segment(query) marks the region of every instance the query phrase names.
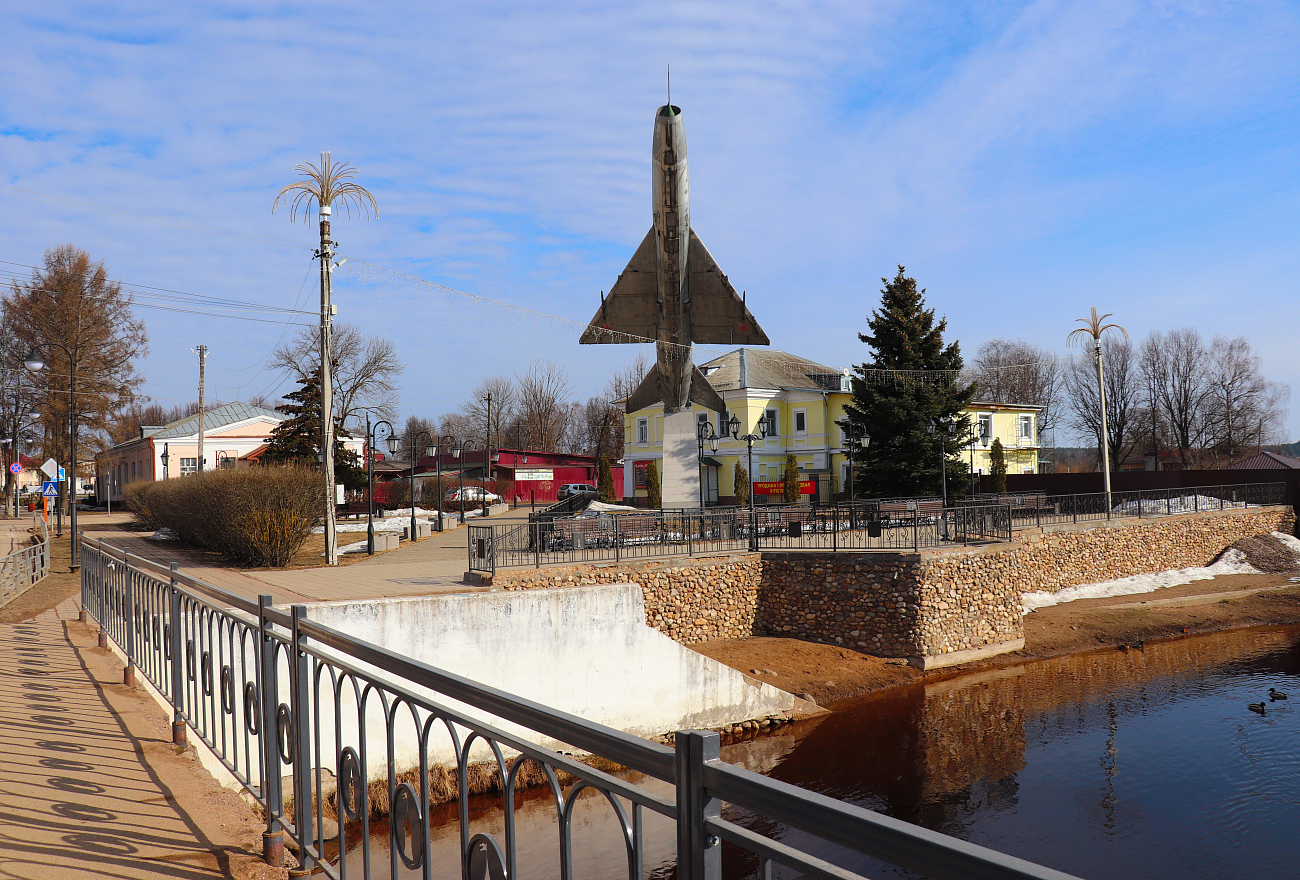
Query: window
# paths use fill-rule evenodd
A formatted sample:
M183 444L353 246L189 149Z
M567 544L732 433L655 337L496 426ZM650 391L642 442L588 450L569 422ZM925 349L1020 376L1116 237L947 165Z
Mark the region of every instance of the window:
M794 410L794 430L798 435L806 432L806 410Z
M1033 437L1033 416L1030 414L1022 414L1018 416L1018 438L1022 441L1032 441Z
M774 438L779 436L778 425L778 411L775 409L767 409L765 416L767 423L767 436Z
M637 418L636 442L643 445L648 444L649 440L648 432L649 430L647 417Z
M182 457L180 460L180 472L181 476L197 473L197 457Z
M992 424L992 413L978 413L977 429L978 435L977 441L987 439L990 443L993 437Z
M130 477L133 482L137 477L137 462L133 460L130 464Z
M709 417L707 412L696 413L697 429L696 427L697 437L701 436L700 431L704 430L704 426L710 425Z

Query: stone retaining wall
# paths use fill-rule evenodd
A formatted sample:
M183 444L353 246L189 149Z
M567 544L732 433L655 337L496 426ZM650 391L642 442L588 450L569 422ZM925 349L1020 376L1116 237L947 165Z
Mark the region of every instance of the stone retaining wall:
M647 623L682 643L768 634L847 646L882 656L909 657L929 665L1015 648L1023 639L1020 594L1035 590L1050 590L1131 575L1207 564L1241 537L1294 529L1293 509L1281 506L1143 519L1132 518L1044 527L1004 544L923 551L909 554L777 552L572 566L534 570L499 570L493 585L510 590L625 582L640 583L644 589Z

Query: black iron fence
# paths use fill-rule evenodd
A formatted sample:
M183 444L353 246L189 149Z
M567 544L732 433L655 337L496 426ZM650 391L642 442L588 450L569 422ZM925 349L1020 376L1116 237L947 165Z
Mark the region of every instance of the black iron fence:
M999 504L1008 508L1015 528L1126 517L1149 517L1284 504L1286 497L1286 483L1251 483L1117 492L1061 495L1031 492L996 495L976 495L959 502L959 506Z
M557 820L560 877L570 880L580 847L606 847L575 830L575 806L594 792L607 808L624 846L606 874L636 880L671 873L690 880L721 880L723 853L743 857L749 877L799 876L853 880L863 875L843 866L866 856L930 878L1032 878L1069 880L1068 875L722 763L716 732L678 731L672 749L462 678L310 620L307 607L273 608L270 595L251 601L94 540L83 542L82 607L126 656L128 680L140 671L172 708L174 741L197 736L265 812L264 857L280 865L288 848L297 854L301 876L459 876L467 880L504 880L521 875L515 828L522 771L540 771ZM494 833L469 806L470 777L485 769L497 782L505 830ZM589 766L571 755L582 752L645 775L636 783ZM677 842L660 864L646 864L647 842L662 843L657 833ZM458 810L440 810L435 782L449 781ZM435 865L439 842L450 839L451 865ZM670 831L646 830L651 813L670 821ZM788 828L811 836L797 845L789 842ZM450 834L431 817L456 825ZM373 817L386 809L388 822Z
M767 505L751 510L739 507L656 511L566 518L509 526L475 525L469 528L469 570L489 573L501 568L575 562L619 561L627 559L719 553L746 549L808 551L914 551L951 544L1010 540L1012 525L1009 509L1003 504L969 505L945 509L939 499L902 499L839 504Z

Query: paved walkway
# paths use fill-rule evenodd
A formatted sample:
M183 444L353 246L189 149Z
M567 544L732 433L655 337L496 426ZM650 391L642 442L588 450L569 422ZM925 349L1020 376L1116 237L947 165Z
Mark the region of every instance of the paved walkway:
M71 600L29 622L0 626L0 661L7 673L0 678L0 700L5 709L0 719L0 876L19 878L186 878L284 876L260 862L260 824L235 793L221 789L189 754L178 755L170 740L168 718L142 691L121 686L121 664L104 649L95 648L95 629L76 622L77 605Z
M369 558L345 566L289 570L236 571L214 563L195 563L172 542L150 540L142 535L119 531L87 531L85 535L162 564L178 562L183 572L248 599L268 592L280 604L419 596L437 593L487 591L485 587L466 583L468 531L462 526ZM504 525L527 522L529 508L523 507L484 520L470 519L468 524L485 523ZM340 533L340 544L350 542L358 533Z

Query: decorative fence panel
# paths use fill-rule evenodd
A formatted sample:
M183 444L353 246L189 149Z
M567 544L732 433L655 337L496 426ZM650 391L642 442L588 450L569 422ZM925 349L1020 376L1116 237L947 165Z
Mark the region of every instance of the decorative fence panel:
M301 877L313 872L328 877L459 877L472 880L543 876L544 867L520 860L515 820L525 771L536 771L556 816L558 877L571 880L582 836L575 833L575 807L593 792L622 834L621 852L597 875L640 880L673 872L684 880L721 880L723 852L732 847L754 867L745 877L801 876L846 880L863 876L836 861L856 863L863 855L932 878L1032 878L1068 880L1068 875L785 784L721 762L716 732L679 730L672 749L443 671L312 621L305 606L275 609L267 595L254 602L101 543L83 544L82 605L172 706L174 739L182 742L192 730L266 812L265 857L280 865L286 846L298 855ZM505 827L496 833L469 807L470 780L485 773L494 780ZM644 775L637 783L590 766L572 755L585 754ZM447 839L445 824L454 824L451 864L434 864L436 836ZM653 833L666 837L668 855L646 864L647 843ZM816 837L805 850L782 841L785 827ZM741 808L746 817L723 818L724 803ZM456 810L437 809L450 796ZM647 832L649 815L663 818Z
M38 543L15 551L0 559L0 605L5 604L23 593L44 578L49 573L50 559L50 538L48 528L43 518L38 515L33 520L41 525L42 537Z

